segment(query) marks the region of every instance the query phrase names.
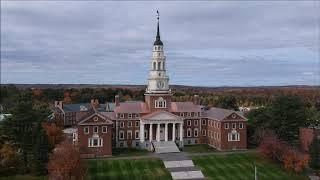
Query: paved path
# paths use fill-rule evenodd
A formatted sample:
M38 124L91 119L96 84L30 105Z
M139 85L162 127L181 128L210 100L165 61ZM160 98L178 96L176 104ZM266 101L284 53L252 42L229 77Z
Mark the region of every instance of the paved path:
M204 179L204 176L200 169L196 167L191 159L187 154L183 152L182 152L177 153L156 154L153 156L160 158L163 162L165 166L169 171L170 172L173 179L190 179L194 180L199 179Z

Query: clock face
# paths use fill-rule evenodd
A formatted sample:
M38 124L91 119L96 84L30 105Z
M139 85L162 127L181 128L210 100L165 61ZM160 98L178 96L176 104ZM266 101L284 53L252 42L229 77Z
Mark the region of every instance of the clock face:
M157 86L157 87L161 89L164 88L164 82L162 81L158 81Z

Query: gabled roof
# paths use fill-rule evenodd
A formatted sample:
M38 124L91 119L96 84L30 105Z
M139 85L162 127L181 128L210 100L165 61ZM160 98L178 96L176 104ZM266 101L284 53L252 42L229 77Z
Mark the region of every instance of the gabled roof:
M106 117L112 120L116 120L116 113L114 112L101 112L99 113Z
M98 105L101 107L97 108L99 112L113 112L115 107L115 103L109 102L104 103L106 104L102 104Z
M235 111L226 109L219 108L213 107L209 109L210 110L205 111L204 115L208 118L214 119L217 120L223 120L227 117L234 113L236 114L245 120L247 120L247 118L246 118L239 113Z
M119 113L146 113L148 112L147 107L145 103L146 102L138 101L127 101L129 102L124 102L120 103L120 105L115 107L114 112Z
M88 116L83 118L79 123L79 125L84 124L88 124L85 122L95 116L97 116L106 121L102 123L101 122L99 123L93 123L96 124L113 124L112 120L107 117L103 115L95 109L94 108L94 113L92 113L92 114ZM91 124L90 122L89 124Z
M152 113L141 117L142 120L178 120L176 119L180 120L184 120L181 117L166 111L157 111Z
M203 107L204 106L198 105L196 105L192 102L171 102L171 112L200 112Z

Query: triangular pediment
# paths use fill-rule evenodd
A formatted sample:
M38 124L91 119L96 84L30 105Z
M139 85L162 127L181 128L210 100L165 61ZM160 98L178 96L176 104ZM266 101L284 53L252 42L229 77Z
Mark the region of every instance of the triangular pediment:
M110 124L114 123L108 118L104 116L97 112L96 112L91 115L85 118L79 122L80 125L87 124Z
M147 120L182 120L182 118L181 117L166 111L157 111L159 112L155 112L142 117L142 119Z

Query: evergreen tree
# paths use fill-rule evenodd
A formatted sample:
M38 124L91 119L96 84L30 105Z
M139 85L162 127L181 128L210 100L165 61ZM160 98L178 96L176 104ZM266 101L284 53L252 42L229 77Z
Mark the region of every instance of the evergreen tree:
M310 167L312 167L314 169L320 169L320 139L318 138L314 138L313 142L312 143L309 148L309 152L311 159L310 163Z

